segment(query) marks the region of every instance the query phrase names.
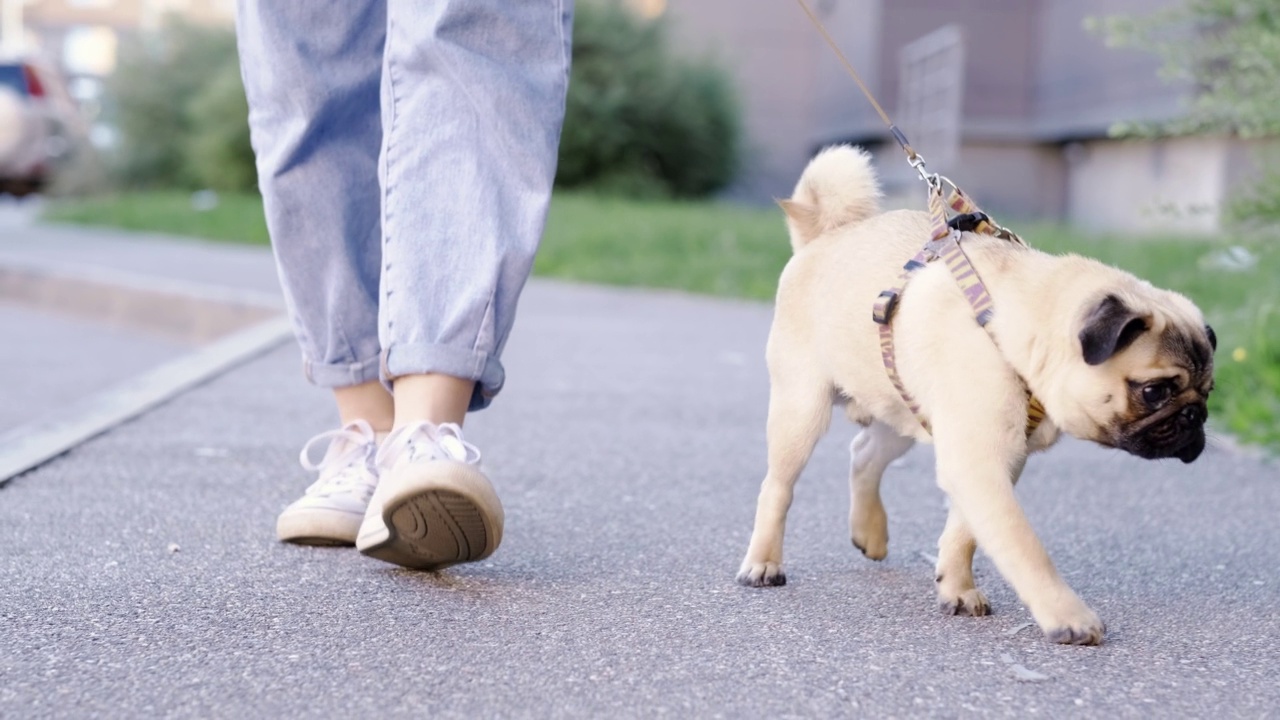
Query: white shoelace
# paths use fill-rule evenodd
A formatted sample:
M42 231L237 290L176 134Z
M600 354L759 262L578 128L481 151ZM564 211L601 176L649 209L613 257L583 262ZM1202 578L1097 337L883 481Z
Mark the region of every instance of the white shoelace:
M299 461L303 468L320 473L319 479L306 490L306 494L321 497L354 491L364 493L366 501L376 487L377 477L375 462L377 451L376 435L370 424L364 420L356 420L340 429L321 433L311 438L304 446L300 454ZM330 449L338 440L345 441L345 448L335 455L328 450L319 462L311 460L311 451L320 443L328 441Z
M441 459L456 461L478 466L481 458L480 451L472 444L465 441L460 427L456 423L433 424L426 421L404 426L392 432L377 452L376 461L378 467L385 470L395 465L407 452L409 461Z

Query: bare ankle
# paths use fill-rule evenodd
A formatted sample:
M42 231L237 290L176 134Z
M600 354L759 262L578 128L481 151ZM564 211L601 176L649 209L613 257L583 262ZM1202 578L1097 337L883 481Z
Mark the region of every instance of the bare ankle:
M365 420L378 433L385 433L391 429L394 421L394 405L392 396L379 381L371 381L357 385L334 388L334 394L342 424L346 425L358 420Z
M416 375L407 375L393 380L394 404L394 427L400 427L418 422L427 421L435 424L450 423L462 425L474 390L475 381L436 373Z

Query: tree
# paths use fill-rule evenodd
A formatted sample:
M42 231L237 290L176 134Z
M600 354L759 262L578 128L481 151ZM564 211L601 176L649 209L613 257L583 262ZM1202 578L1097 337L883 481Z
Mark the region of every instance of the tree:
M119 178L127 185L137 187L200 187L200 178L194 176L187 154L193 127L192 105L224 67L236 61L235 38L229 30L198 27L170 18L161 31L127 38L120 50L119 66L108 84L109 103L120 138L116 168Z
M1280 137L1280 3L1275 0L1188 0L1182 4L1145 18L1109 17L1096 24L1112 45L1146 49L1163 58L1162 76L1167 82L1186 83L1194 91L1188 114L1169 122L1158 124L1121 124L1114 129L1117 135L1145 135L1210 133L1228 133L1244 138ZM1280 172L1272 170L1232 206L1232 215L1240 221L1280 221Z
M1191 0L1146 18L1112 17L1103 20L1103 28L1111 45L1143 48L1157 53L1164 61L1162 75L1166 81L1190 83L1196 94L1188 115L1165 126L1165 130L1179 133L1224 131L1248 138L1280 134L1280 4L1273 0Z
M578 3L575 18L571 72L556 182L561 187L585 187L634 196L657 195L696 197L713 193L731 180L737 167L740 136L739 106L728 72L712 61L682 57L670 48L667 25L660 21L645 21L635 16L616 0L586 0Z

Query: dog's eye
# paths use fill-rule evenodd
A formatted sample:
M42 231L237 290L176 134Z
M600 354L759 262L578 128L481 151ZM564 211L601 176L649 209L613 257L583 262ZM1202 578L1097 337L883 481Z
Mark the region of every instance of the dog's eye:
M1142 397L1144 402L1150 407L1154 408L1169 399L1172 389L1169 383L1165 382L1161 382L1148 385L1142 388Z

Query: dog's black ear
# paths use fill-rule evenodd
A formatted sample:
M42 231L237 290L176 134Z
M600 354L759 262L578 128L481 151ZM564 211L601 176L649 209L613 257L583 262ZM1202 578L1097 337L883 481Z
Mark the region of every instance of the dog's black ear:
M1147 319L1137 314L1115 295L1108 295L1090 312L1079 335L1085 361L1090 365L1099 365L1115 355L1130 344L1149 327Z
M1205 329L1207 336L1211 346L1212 350L1216 351L1218 345L1217 340L1216 334L1212 327L1206 324Z

